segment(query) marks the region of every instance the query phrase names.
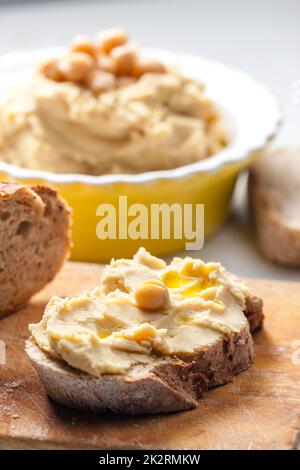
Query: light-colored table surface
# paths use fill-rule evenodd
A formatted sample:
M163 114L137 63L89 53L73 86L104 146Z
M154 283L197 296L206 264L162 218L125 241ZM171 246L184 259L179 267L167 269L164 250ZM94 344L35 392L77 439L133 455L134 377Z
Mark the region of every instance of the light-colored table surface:
M52 45L60 45L66 43L75 34L79 32L93 33L103 28L118 25L126 27L140 44L147 46L162 47L173 50L194 53L229 63L244 70L257 79L266 83L272 91L281 101L285 118L285 123L275 144L300 144L300 90L300 60L300 2L296 0L275 1L271 0L253 0L249 1L229 0L225 2L218 0L150 0L46 1L18 2L5 0L3 7L0 0L0 54L17 49L28 49ZM300 280L300 270L293 270L275 266L265 261L257 252L250 226L245 217L245 186L243 179L237 188L236 199L238 209L224 228L213 238L207 241L201 257L221 260L227 268L239 274L247 276Z

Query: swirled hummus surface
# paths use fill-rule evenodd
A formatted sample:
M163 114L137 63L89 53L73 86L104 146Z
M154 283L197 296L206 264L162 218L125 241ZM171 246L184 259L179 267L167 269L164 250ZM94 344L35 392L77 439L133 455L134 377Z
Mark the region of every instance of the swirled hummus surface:
M82 173L96 175L115 173L137 173L146 171L168 169L195 162L211 155L222 149L226 143L226 138L215 106L206 96L202 85L176 72L170 71L164 73L146 73L135 82L125 86L121 86L97 95L85 87L71 82L56 82L38 74L21 86L9 91L1 103L0 114L0 159L19 166L62 173Z
M229 273L218 263L205 263L199 259L185 258L176 258L168 265L162 260L153 256L141 248L132 259L113 260L104 270L98 286L94 290L83 293L73 298L60 298L55 296L50 300L40 323L30 325L30 330L38 346L53 357L62 360L71 366L94 376L105 374L124 374L132 366L139 364L152 363L162 358L182 353L192 353L197 349L205 348L244 328L248 328L248 324L243 312L245 308L245 298L249 292L245 286ZM157 301L163 291L164 295L161 299L168 300L158 308Z

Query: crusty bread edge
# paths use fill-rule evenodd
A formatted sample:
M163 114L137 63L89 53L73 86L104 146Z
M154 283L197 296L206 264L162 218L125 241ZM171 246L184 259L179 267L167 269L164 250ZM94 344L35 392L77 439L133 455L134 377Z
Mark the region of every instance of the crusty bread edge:
M129 374L116 376L107 374L100 377L94 377L74 369L61 361L55 360L40 349L31 336L26 342L26 351L48 394L54 401L71 408L80 408L100 412L111 412L123 414L162 413L195 408L204 391L211 387L226 383L235 375L248 368L254 362L254 347L248 324L237 333L233 333L227 338L219 341L205 350L198 350L191 354L186 354L161 359L158 363L134 367Z
M33 338L29 338L26 342L26 351L48 394L55 402L73 408L86 409L99 412L105 412L110 411L116 413L134 414L143 413L155 413L189 409L197 406L197 401L183 396L154 374L146 367L145 373L134 378L112 375L105 375L101 377L94 377L74 369L62 362L51 358L37 346Z
M68 366L64 362L55 360L40 349L31 336L26 342L26 351L49 396L55 401L71 408L81 408L101 412L111 411L115 413L133 414L170 412L195 408L204 391L211 387L228 382L232 376L248 368L254 360L254 351L252 338L249 331L253 332L258 330L262 327L264 318L262 301L259 297L252 295L247 297L245 312L248 323L241 332L219 342L205 352L199 351L191 355L183 355L184 362L180 359L162 361L158 367L142 369L142 374L137 370L135 377L133 372L129 378L109 375L99 378L93 377ZM167 377L168 373L173 377L173 381L169 382ZM222 361L219 365L215 363L219 357Z
M44 203L44 196L56 198L58 202L62 204L65 213L68 218L68 229L64 236L65 248L59 265L57 265L57 269L44 285L34 291L33 296L41 290L54 279L57 274L61 269L68 258L72 247L73 246L72 241L71 229L72 223L72 210L65 199L62 197L56 189L50 186L40 185L27 185L16 182L0 182L0 201L8 199L16 193L20 191L31 191L34 197L41 199ZM0 310L0 319L13 313L17 312L26 306L31 297L26 300L15 307L4 310Z
M295 267L300 266L300 233L299 229L289 226L280 219L280 215L272 208L265 189L260 183L256 173L255 167L251 169L249 177L248 189L250 208L254 221L258 247L262 254L269 260L283 265Z

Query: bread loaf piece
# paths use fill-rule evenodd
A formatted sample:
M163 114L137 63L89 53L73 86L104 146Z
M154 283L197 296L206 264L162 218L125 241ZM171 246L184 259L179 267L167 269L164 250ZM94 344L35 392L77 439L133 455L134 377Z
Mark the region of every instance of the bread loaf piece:
M1 317L20 308L37 292L52 280L61 267L69 252L70 244L70 210L65 201L59 197L55 190L45 186L28 186L12 183L0 183L0 313Z
M245 315L248 319L249 325L214 344L200 349L191 354L182 354L161 359L155 364L134 366L124 375L117 375L107 374L100 377L94 377L73 368L61 361L55 359L40 349L32 337L26 342L26 351L43 383L49 396L55 401L63 405L73 408L80 408L100 412L108 412L132 414L170 412L195 408L204 391L211 387L226 383L235 375L248 368L254 360L254 353L253 342L249 329L256 329L262 326L263 315L261 299L252 296L247 299Z
M255 221L258 244L261 251L268 259L285 265L300 266L300 149L279 149L265 152L255 163L251 169L249 181L249 190L251 206Z
M245 315L248 321L251 333L253 333L261 329L263 325L264 318L263 307L263 301L259 297L252 295L251 295L246 298L246 308L244 312Z

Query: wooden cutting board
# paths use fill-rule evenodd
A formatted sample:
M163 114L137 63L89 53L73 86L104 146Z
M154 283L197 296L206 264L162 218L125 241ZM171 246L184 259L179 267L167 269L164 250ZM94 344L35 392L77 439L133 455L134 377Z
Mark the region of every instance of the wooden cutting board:
M68 409L57 405L47 398L45 391L24 352L24 342L28 334L27 323L38 321L50 296L56 294L61 296L72 295L83 289L93 287L99 281L101 266L78 263L68 263L54 282L32 300L25 309L0 321L0 339L6 343L6 365L0 365L0 449L18 448L51 449L59 448L118 449L294 449L299 447L300 411L300 284L273 281L251 280L250 284L265 301L266 322L264 330L255 335L257 357L254 365L247 371L234 378L231 383L206 392L197 409L165 415L132 417L100 415Z

